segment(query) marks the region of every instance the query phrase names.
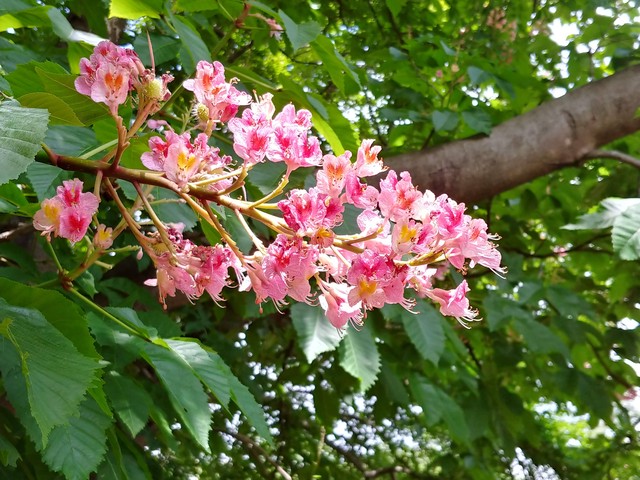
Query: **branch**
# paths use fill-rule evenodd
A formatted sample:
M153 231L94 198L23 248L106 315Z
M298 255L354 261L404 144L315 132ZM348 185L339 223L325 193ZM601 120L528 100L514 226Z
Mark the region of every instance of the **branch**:
M608 158L620 161L621 162L626 163L640 169L640 160L634 157L629 155L622 152L611 150L595 150L585 155L584 159L595 159Z
M257 453L263 457L267 462L274 466L278 473L286 480L292 480L292 477L285 471L283 467L274 460L271 457L255 440L245 435L217 427L212 427L214 430L232 437L238 440L247 446L250 453Z
M489 136L482 135L449 143L430 149L403 154L386 160L388 166L397 171L407 170L411 173L414 183L422 189L427 188L438 194L446 193L458 201L473 202L483 200L561 168L580 165L594 150L615 140L640 130L640 117L635 116L640 103L640 64L579 88L495 127Z

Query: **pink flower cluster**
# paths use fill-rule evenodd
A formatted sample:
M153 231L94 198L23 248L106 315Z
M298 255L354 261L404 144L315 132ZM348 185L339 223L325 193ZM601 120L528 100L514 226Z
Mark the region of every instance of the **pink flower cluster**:
M174 254L162 249L160 253L153 253L152 257L157 270L156 278L148 280L144 284L158 287L160 299L166 308L166 296L175 296L177 290L181 291L191 299L199 298L205 291L217 302L222 301L221 292L224 287L232 285L228 273L229 268L235 269L238 275L242 276L239 260L232 252L230 248L221 245L209 246L198 246L189 240L184 238L181 232L183 225L170 225L167 229L167 234L173 246ZM157 235L151 239L161 245L161 239Z
M272 102L272 95L266 94L260 100L244 110L241 118L234 118L229 121L228 129L234 134L234 151L244 162L246 166L252 166L267 159L273 162L284 162L287 167L287 176L292 171L300 167L317 166L322 163L322 154L317 137L308 134L311 128L311 113L307 110L302 109L297 111L293 105L286 105L280 113L273 118L275 108Z
M164 172L169 180L173 181L181 188L185 187L188 182L212 176L223 174L232 160L230 156L220 156L218 148L211 147L207 145L208 138L206 134L200 133L192 143L189 133L178 134L168 129L165 133L165 140L157 136L151 137L149 141L150 152L142 153L141 162L149 169ZM231 184L231 179L226 179L215 182L208 187L213 191L222 191Z
M225 69L220 62L209 63L203 60L197 63L196 78L187 80L183 84L185 89L193 92L199 104L194 108L199 117L200 106L204 107L207 121L218 122L226 122L236 115L239 106L247 105L252 102L250 95L237 89L232 85L238 80L234 79L227 83L225 77Z
M83 193L83 182L78 179L63 181L63 185L57 188L57 195L42 202L41 207L35 214L33 219L35 228L42 231L50 240L51 234L67 239L74 243L80 241L85 235L93 217L98 208L99 200L94 194L89 192Z
M270 299L279 307L288 299L320 306L333 326L340 329L350 323L359 327L370 310L397 303L411 312L415 303L411 295L434 300L443 314L456 317L462 323L476 319L477 311L472 309L467 298L469 288L465 280L454 289L436 288L434 283L449 266L463 272L477 264L502 274L501 259L485 222L465 214L465 205L447 197L418 189L407 172L388 171L376 187L366 180L387 170L379 156L381 148L373 145L373 140L363 140L353 161L349 150L337 156L322 153L319 140L311 134L311 112L287 104L278 114L269 94L252 101L250 96L234 87L235 80L226 81L221 63L198 62L195 78L184 82L184 88L195 93L197 118L205 131L192 140L189 133L177 134L164 122L164 138L155 135L149 141L150 150L140 158L147 168L161 172L176 185L183 197L189 194L189 184L207 185L219 205L231 208L236 215L250 217L267 225L278 235L266 247L246 222L242 222L257 249L249 256L240 251L217 218L209 219L228 245L198 246L183 236L179 227L155 222L158 231L138 239L157 267L156 278L146 283L158 286L161 302L180 291L193 300L206 292L219 303L223 287L232 285L229 273L233 269L240 291L254 290L258 304ZM115 86L132 85L131 78L141 73L137 56L110 44L100 44L89 60L82 60L82 75L76 83L78 90L110 105L118 105L126 96ZM45 201L34 219L38 229L77 241L84 233L98 202L92 194L81 194L81 182L61 186L58 197ZM255 203L230 192L239 190L255 165L267 161L285 163L285 178L271 195ZM233 149L243 163L241 168L232 171L231 159L207 144L211 130L224 122L233 136ZM282 193L289 173L301 167L317 167L314 188L290 190L276 205L264 203ZM351 235L338 234L347 207L358 214ZM249 106L237 117L240 106Z
M108 41L103 41L96 46L93 53L89 58L82 58L80 62L80 70L81 74L75 81L76 90L82 94L90 96L95 102L104 103L108 106L112 115L116 116L118 112L118 107L126 102L129 94L132 90L137 89L139 93L139 100L146 103L151 102L155 103L168 100L170 94L167 89L167 84L174 78L170 75L164 74L160 79L156 79L154 74L146 69L133 50L120 47Z

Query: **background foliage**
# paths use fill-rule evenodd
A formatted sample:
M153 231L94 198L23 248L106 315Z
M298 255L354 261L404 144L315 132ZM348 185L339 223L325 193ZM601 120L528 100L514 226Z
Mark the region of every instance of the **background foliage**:
M639 345L638 204L605 198L637 198L640 178L634 167L607 159L564 170L469 207L503 237L500 243L509 272L504 280L487 271L467 276L484 321L467 331L423 303L415 317L393 307L369 316L365 328L340 337L317 308L294 304L282 314L266 303L262 312L247 295L229 292L224 310L204 299L195 305L178 300L165 312L142 281L152 276L147 262L126 249L108 259L113 269L90 268L68 292L53 288L56 275L47 244L31 230L30 217L60 181L74 175L48 165L42 153L32 162L42 140L56 152L79 156L116 137L106 110L75 94L72 85L79 59L90 54L96 36L133 46L148 65L147 31L152 42L157 72L170 71L176 78L166 119L178 126L188 123L190 105L179 84L194 72L198 59L219 59L248 91L272 92L277 106L292 102L311 111L327 150L356 149L361 138L376 138L386 156L490 132L492 127L561 93L620 70L638 60L637 4L633 1L441 1L259 2L219 1L101 0L5 0L0 7L0 89L5 97L0 107L0 225L0 472L8 478L85 478L94 470L100 478L376 478L632 478L640 469L636 392ZM158 207L164 221L183 221L198 240L211 235L192 213L177 203ZM56 240L52 244L63 267L72 268L82 260L86 246ZM137 167L147 139L142 134L122 157L125 165ZM640 137L634 135L616 142L616 150L637 155ZM266 170L251 188L267 191L281 172ZM103 222L115 223L118 211L102 208ZM274 19L285 30L276 36L264 19ZM218 147L230 149L221 135Z

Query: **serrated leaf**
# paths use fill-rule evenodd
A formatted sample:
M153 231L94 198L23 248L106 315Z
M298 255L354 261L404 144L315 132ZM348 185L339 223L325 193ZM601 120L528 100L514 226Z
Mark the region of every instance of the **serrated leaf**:
M183 46L180 57L182 61L182 65L186 73L190 75L195 72L197 63L202 60L211 61L211 57L209 49L204 42L198 33L183 16L172 16L172 23L179 36Z
M0 298L0 334L3 338L1 348L13 348L19 356L28 399L29 413L36 422L40 434L37 440L46 446L49 434L54 427L67 423L72 416L77 413L79 405L94 378L98 364L96 360L80 354L71 342L48 322L38 310L10 306ZM22 387L6 382L7 395L12 403L19 404L21 400L14 398L22 393Z
M223 406L227 407L231 397L231 393L228 378L230 371L221 366L222 359L215 355L213 356L197 343L193 341L166 339L166 344L190 366L196 375L205 385L218 399Z
M444 350L445 342L445 338L440 316L434 308L422 301L414 307L419 313L414 315L403 312L402 319L403 324L409 338L423 358L430 361L437 366L440 358Z
M567 346L551 329L539 322L532 319L517 318L514 324L514 328L522 335L527 346L532 352L541 353L551 353L555 352L560 353L569 359L570 354Z
M440 110L435 110L431 116L434 127L437 132L444 131L449 131L455 129L459 121L459 117L457 113L449 110L442 111Z
M34 66L37 74L42 80L45 90L58 98L68 106L74 113L81 125L90 125L101 119L110 117L109 111L106 105L102 103L96 103L89 97L78 92L75 88L75 83L76 75L51 72L38 66Z
M321 59L323 66L339 90L348 95L357 93L361 87L359 79L348 63L336 49L332 41L328 38L324 36L318 36L311 44L312 49L316 54Z
M264 412L262 408L256 401L254 397L247 387L243 384L232 373L231 376L228 378L231 390L232 398L249 421L259 435L267 441L270 445L274 445L273 439L269 430L269 427L266 421Z
M314 21L311 21L299 24L295 23L286 13L279 9L278 13L282 21L286 35L292 46L294 52L303 46L313 41L321 34L322 30L321 25Z
M470 436L468 426L462 409L452 398L439 388L431 384L423 377L419 375L412 375L409 380L410 389L414 398L423 410L427 425L431 426L439 422L441 419L445 421L454 439L467 443Z
M45 139L46 145L59 155L78 156L99 144L94 133L90 128L69 126L54 126L48 129Z
M107 439L106 430L111 423L111 418L104 413L93 398L89 397L81 403L78 415L71 418L68 424L58 426L51 432L49 442L43 453L43 460L52 470L63 473L67 479L74 480L86 479L99 465L106 451L106 443Z
M309 363L313 362L315 358L322 353L334 350L342 340L339 331L333 327L324 314L324 311L318 306L312 306L302 303L296 303L291 308L291 316L293 324L298 336L301 347Z
M623 260L635 260L640 258L640 203L627 209L615 219L612 231L612 243L615 250Z
M29 93L42 92L46 90L43 80L36 70L36 68L42 71L57 74L67 74L66 70L58 64L49 61L41 62L32 61L20 65L11 73L5 77L11 86L14 97L17 98Z
M94 340L89 331L86 317L78 306L57 291L28 286L20 283L0 278L0 296L12 305L20 307L35 309L42 313L48 322L73 343L79 352L89 357L100 358L94 346Z
M148 420L153 400L147 391L131 378L119 375L106 375L104 388L113 409L134 438L143 429Z
M40 150L40 144L44 140L49 118L48 110L24 108L4 103L0 105L0 185L16 178L34 161L36 153Z
M51 125L60 125L81 126L82 122L78 118L70 107L59 98L52 94L44 92L34 92L19 97L18 100L22 106L37 109L45 109L49 111L49 118Z
M578 219L577 223L565 225L561 228L572 230L591 229L601 229L611 227L620 215L629 208L640 204L640 198L612 198L604 199L600 204L603 210L595 213L582 215Z
M61 185L64 180L71 179L72 173L48 164L35 162L31 164L27 169L27 177L39 201L55 196L57 187Z
M472 83L479 85L485 81L491 79L491 74L479 68L474 66L470 66L467 71L467 72Z
M173 37L154 34L149 35L151 41L154 61L156 66L175 59L180 51L181 41ZM137 35L133 43L133 47L143 64L150 67L151 65L151 59L148 42L146 35Z
M209 452L209 433L211 426L211 414L208 403L208 399L199 380L185 361L173 351L156 345L148 344L144 354L150 364L155 370L169 396L171 403L176 411L181 422L194 439L205 451Z
M527 320L531 318L531 314L519 307L517 303L510 299L502 297L496 293L490 293L485 297L483 305L487 315L487 320L490 331L495 331L507 323L514 318L520 318Z
M142 17L160 18L160 14L163 10L163 4L162 0L110 0L109 18L115 17L136 20Z
M473 110L467 110L462 112L462 117L465 123L471 128L477 132L481 132L490 135L492 128L492 122L491 118L489 114L483 110L477 109Z
M349 373L356 378L360 380L361 391L365 391L374 384L380 369L380 355L373 336L369 328L366 324L359 332L351 328L342 341L340 347L340 365Z
M21 457L20 453L16 448L4 435L0 434L0 463L5 466L15 467L18 461Z

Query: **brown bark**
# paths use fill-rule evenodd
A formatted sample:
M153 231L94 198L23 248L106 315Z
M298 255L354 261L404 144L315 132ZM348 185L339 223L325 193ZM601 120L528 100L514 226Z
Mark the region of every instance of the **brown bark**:
M386 164L397 171L407 170L411 173L414 184L423 189L427 188L437 193L446 193L458 201L473 202L485 199L561 168L579 165L594 149L639 130L640 120L636 113L640 105L640 64L579 88L495 127L490 136L482 136L456 141L433 148L385 159Z

